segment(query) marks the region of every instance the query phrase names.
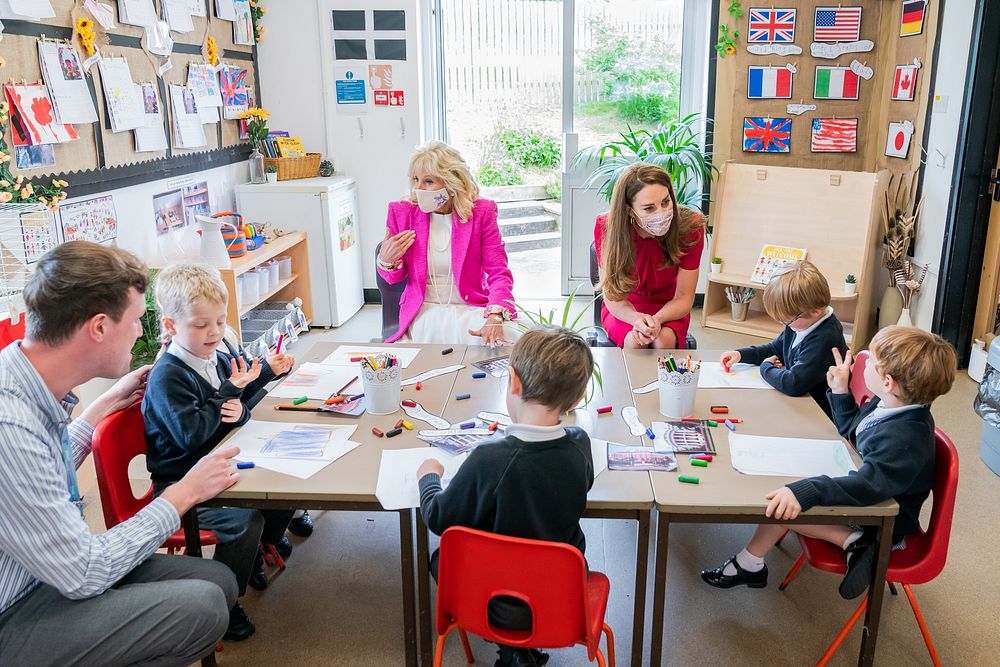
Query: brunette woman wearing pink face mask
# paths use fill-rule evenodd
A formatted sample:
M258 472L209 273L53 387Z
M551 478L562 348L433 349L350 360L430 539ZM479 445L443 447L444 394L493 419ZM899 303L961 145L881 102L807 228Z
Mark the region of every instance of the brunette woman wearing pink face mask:
M599 287L603 290L602 324L618 347L672 349L684 347L694 300L701 255L704 247L704 218L701 213L677 204L669 175L660 167L639 163L622 173L614 188L609 212L598 216L595 227L595 241L601 278Z
M399 309L400 329L385 342L452 343L499 347L512 342L518 331L511 321L516 315L512 292L513 281L497 220L497 206L493 201L479 197L479 191L465 162L457 151L441 142L431 142L415 152L410 163L410 192L407 198L389 204L386 231L377 260L377 271L389 283L407 282Z

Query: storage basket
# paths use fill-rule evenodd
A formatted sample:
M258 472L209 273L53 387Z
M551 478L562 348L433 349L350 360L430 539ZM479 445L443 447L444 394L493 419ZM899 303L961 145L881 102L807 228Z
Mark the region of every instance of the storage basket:
M315 177L318 175L321 153L307 153L307 156L297 157L264 158L265 170L269 166L273 166L277 169L278 181Z

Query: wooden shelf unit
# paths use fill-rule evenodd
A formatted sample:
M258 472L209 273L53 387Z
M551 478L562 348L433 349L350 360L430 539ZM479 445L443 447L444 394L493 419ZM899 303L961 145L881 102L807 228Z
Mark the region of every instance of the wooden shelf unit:
M817 266L830 283L832 304L837 317L843 323L848 344L856 352L864 347L874 332L875 294L880 290L881 225L878 211L889 177L888 171L860 172L752 165L727 162L723 167L712 212L711 256L723 259L723 272L708 275L702 319L703 326L770 338L779 334L783 326L765 314L762 303L763 285L751 281L750 277L763 245L772 244L807 249L807 259ZM745 322L732 321L725 286L753 287L757 292ZM855 294L844 293L843 284L846 274L855 274L858 284Z

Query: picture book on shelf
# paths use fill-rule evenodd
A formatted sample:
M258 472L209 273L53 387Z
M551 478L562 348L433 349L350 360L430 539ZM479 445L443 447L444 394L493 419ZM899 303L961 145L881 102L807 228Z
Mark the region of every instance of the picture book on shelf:
M806 259L807 249L803 248L795 248L778 245L768 244L763 247L751 275L751 281L766 285L776 273L785 267Z
M281 157L302 157L307 155L300 137L293 137L284 136L274 139Z

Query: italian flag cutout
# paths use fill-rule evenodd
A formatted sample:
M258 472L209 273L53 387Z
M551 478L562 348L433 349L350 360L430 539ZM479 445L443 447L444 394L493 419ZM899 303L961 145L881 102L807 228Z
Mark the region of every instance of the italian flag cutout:
M832 99L857 100L859 96L859 76L848 67L834 67L818 66L816 69L814 99Z

